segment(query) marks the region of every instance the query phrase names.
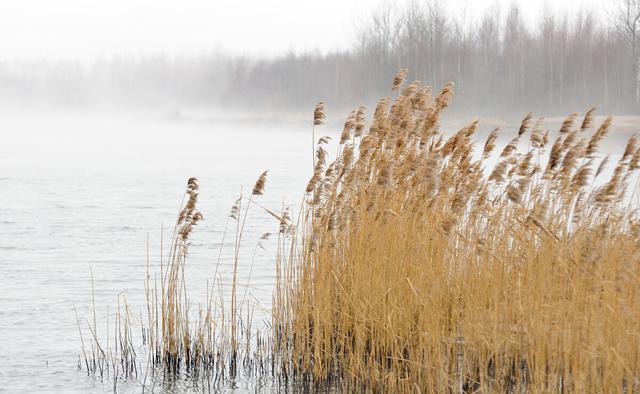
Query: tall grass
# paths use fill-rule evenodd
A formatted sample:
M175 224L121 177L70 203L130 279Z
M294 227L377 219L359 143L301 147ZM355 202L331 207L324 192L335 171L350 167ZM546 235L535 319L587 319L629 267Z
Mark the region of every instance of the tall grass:
M203 216L197 209L199 183L190 178L166 258L162 258L159 278L146 275L147 318L143 338L148 347L148 364L154 373L197 376L220 382L235 378L241 366L248 372L295 388L299 382L345 389L393 392L640 392L640 221L636 210L640 149L632 136L610 171L598 148L611 128L611 116L594 128L594 108L580 118L572 113L555 133L544 130L544 121L527 114L506 145L498 149L500 130L493 130L481 144L475 141L477 119L448 137L440 129L440 118L453 96L453 84L448 84L436 95L418 82L406 85L404 69L393 80L394 99L381 99L367 128L364 106L350 113L339 139L334 161L329 161L328 137L314 138L326 115L322 102L313 111L314 170L296 220L285 207L278 214L254 201L264 190L267 173L262 173L249 196L241 196L232 207L227 226L235 226L231 294L224 294L221 284L209 286L207 298L198 311L190 310L185 274L190 234ZM252 334L250 305L238 294L237 273L248 210L253 206L266 211L279 222L271 330ZM127 377L139 374L128 306L118 306L115 352L104 350L97 338L95 318L87 348L83 337L84 365L89 372ZM217 280L220 259L212 269Z
M128 380L141 384L143 388L159 381L190 380L197 387L216 388L235 378L240 371L246 376L253 376L266 370L269 357L269 338L258 331L252 332L253 308L246 298L246 291L239 300L237 272L243 240L246 220L254 197L263 194L268 172L264 172L258 179L249 196L241 195L233 204L226 223L218 259L212 267L214 283L207 283L207 297L195 305L189 297L185 273L189 254L191 234L204 216L198 209L199 181L195 178L189 179L168 248L168 255L162 255L166 248L161 244L160 272L151 273L147 259L147 279L145 283L146 318L133 318L124 296L119 294L113 338L115 349L109 347L109 334L105 335L106 347L98 336L94 304L93 323L87 322L86 327L91 335L90 340L85 341L82 326L78 318L82 350L79 368L85 367L87 373L102 379L111 379L115 386L119 380ZM232 261L233 273L229 292L225 291L218 274L225 240L229 232L234 236ZM134 339L132 324L133 319L140 323L141 335ZM263 234L256 249L269 235ZM142 360L137 354L142 353Z
M274 322L277 349L286 355L284 369L298 377L384 391L425 392L638 392L640 388L640 227L634 197L625 194L640 166L640 151L633 137L616 163L612 177L603 180L603 161L597 151L611 124L610 116L593 131L593 109L576 125L577 113L568 117L552 142L541 121L528 114L503 150L494 153L498 133L495 129L480 147L472 139L479 124L476 120L446 139L438 123L453 94L451 83L435 96L417 82L405 86L402 70L392 84L400 92L392 103L385 98L377 105L369 131L356 136L353 113L344 125L335 162L327 163L325 147L318 143L315 173L308 185L300 243L283 259L285 278L279 282Z

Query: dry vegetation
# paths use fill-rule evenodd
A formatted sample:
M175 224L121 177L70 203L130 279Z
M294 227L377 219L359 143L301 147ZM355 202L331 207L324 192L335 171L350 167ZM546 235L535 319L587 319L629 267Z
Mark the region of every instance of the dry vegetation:
M228 318L210 297L206 310L189 314L183 275L189 232L201 217L195 208L198 181L190 180L185 206L177 223L168 266L163 268L160 287L148 287L150 359L166 372L214 369L216 377L234 376L239 360L259 372L286 381L388 392L640 392L640 223L636 210L640 148L632 136L619 158L601 158L599 146L611 127L611 118L593 126L594 109L581 116L570 114L556 134L544 130L543 120L527 115L506 146L496 149L499 130L494 130L480 146L474 143L477 120L445 139L438 120L454 94L450 83L436 96L418 82L406 85L404 69L393 81L395 100L382 99L375 109L370 127L366 127L364 106L352 112L339 139L336 159L329 162L326 136L317 140L314 171L295 227L288 212L267 211L280 222L271 338L250 343L249 325L241 321L235 285ZM240 247L246 212L253 203L251 197L262 193L267 173L260 176L251 196L238 199L231 213L236 225L236 248ZM314 111L314 136L325 117L323 104ZM605 175L607 166L613 166L612 176Z
M230 231L234 235L233 276L230 294L225 294L219 275L222 246L213 273L216 283L207 283L207 298L194 306L188 296L185 270L190 244L190 235L204 216L197 208L200 184L196 178L189 178L177 220L174 226L167 256L162 256L165 247L161 245L160 272L150 273L147 260L147 279L145 283L146 305L146 318L133 316L123 295L119 295L113 331L114 350L109 347L109 315L107 310L107 327L105 339L99 338L94 307L93 322L85 324L92 337L86 343L81 325L78 320L83 354L78 363L79 368L85 368L88 374L103 379L112 379L115 388L118 380L130 380L145 387L179 379L188 380L197 387L217 387L236 378L240 371L245 378L266 376L268 358L269 338L264 338L259 330L252 334L252 308L245 294L238 291L237 271L246 220L254 197L263 193L267 175L265 171L258 179L249 196L241 196L234 202L228 217L221 246ZM136 320L140 323L142 338L136 338L131 323ZM261 236L258 246L271 235L267 233ZM141 352L146 358L144 362L136 356ZM141 339L142 344L136 345L136 339Z
M357 386L409 392L485 392L548 391L595 392L640 390L640 223L625 194L640 164L640 151L633 137L616 163L612 178L600 180L604 159L598 158L598 146L609 130L611 117L591 132L593 109L578 122L576 113L566 119L554 142L529 113L490 169L485 168L495 146L497 131L493 131L480 149L481 158L473 160L475 121L445 140L437 125L453 93L449 84L435 97L417 82L403 87L404 71L394 79L394 89L402 90L392 104L386 98L378 104L368 133L362 133L360 112L354 112L344 126L337 160L329 164L323 145L318 145L315 175L307 187L302 248L291 253L279 291L274 320L280 346L292 370L319 380L339 380Z

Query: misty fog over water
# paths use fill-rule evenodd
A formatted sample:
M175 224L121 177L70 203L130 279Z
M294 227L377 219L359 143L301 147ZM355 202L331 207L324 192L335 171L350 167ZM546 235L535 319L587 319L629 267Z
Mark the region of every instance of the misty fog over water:
M321 99L331 107L346 111L360 104L372 106L376 100L389 94L390 78L401 68L408 68L408 81L419 80L437 91L450 80L456 84L455 112L466 115L508 116L512 113L532 111L549 116L559 116L596 106L605 113L637 114L640 101L637 39L615 12L602 14L580 7L573 13L556 14L544 9L535 17L527 16L515 3L510 6L489 5L474 18L452 12L438 2L413 2L399 8L387 3L367 11L356 24L354 38L345 38L346 48L329 51L293 52L271 56L231 54L221 49L202 51L200 55L171 54L111 55L88 61L30 59L0 59L0 102L7 106L48 105L77 108L97 107L138 108L161 108L171 112L185 107L245 111L253 114L307 112Z

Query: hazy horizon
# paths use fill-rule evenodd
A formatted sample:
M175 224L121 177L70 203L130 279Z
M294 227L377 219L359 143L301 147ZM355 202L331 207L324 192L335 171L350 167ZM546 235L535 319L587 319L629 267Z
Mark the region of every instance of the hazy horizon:
M162 54L168 56L200 55L214 53L223 53L235 56L275 57L292 52L297 54L317 51L324 53L350 49L362 24L374 11L384 6L400 9L412 4L424 4L431 3L412 0L376 1L354 0L330 0L322 2L301 2L289 0L275 2L257 1L237 2L233 1L209 2L202 0L179 1L119 0L109 2L78 0L66 0L55 2L40 0L0 3L0 50L0 61L77 61L87 64L116 57L147 56ZM498 7L504 13L513 3L521 9L524 21L532 28L532 24L544 13L573 15L584 10L591 12L598 17L607 17L608 7L604 0L566 0L533 2L522 0L455 0L441 3L449 15L461 18L462 24L474 22L490 7Z
M504 117L530 110L554 117L596 106L608 113L637 114L640 90L628 82L635 79L635 57L630 54L629 36L614 17L615 5L599 0L536 2L501 0L472 1L356 0L304 4L288 0L279 2L233 2L211 3L195 0L178 5L172 0L103 3L66 0L55 5L29 0L20 3L0 5L0 64L0 103L6 107L97 107L133 109L152 108L180 116L196 108L207 108L213 118L215 111L244 111L255 116L307 112L319 99L342 111L361 104L374 106L377 99L387 96L391 77L402 68L408 68L408 79L421 81L437 90L450 81L456 83L455 113Z

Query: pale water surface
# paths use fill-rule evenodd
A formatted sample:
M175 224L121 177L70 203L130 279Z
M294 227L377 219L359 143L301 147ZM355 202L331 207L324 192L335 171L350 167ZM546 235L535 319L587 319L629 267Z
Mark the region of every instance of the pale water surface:
M0 350L0 392L79 392L112 390L111 385L96 383L77 368L80 344L74 311L75 306L83 326L91 316L91 271L94 279L99 335L105 335L107 304L113 316L118 293L124 292L134 311L142 311L148 235L152 273L158 268L161 225L167 234L174 222L188 177L195 176L201 180L200 207L206 217L194 232L187 272L187 280L193 304L204 300L206 282L212 278L228 213L242 186L248 193L261 172L270 170L265 195L256 197L263 206L279 211L283 203L298 207L310 168L310 127L282 121L279 125L262 123L197 121L138 115L86 114L36 111L0 114ZM258 248L249 294L256 304L256 325L268 316L274 278L273 258L275 251L272 243L267 243L264 250ZM240 284L248 283L249 259L261 234L278 231L278 222L253 206L250 211L244 243L245 255L239 269ZM226 285L231 271L228 257L223 259L220 272ZM124 386L127 391L139 391L140 386Z

